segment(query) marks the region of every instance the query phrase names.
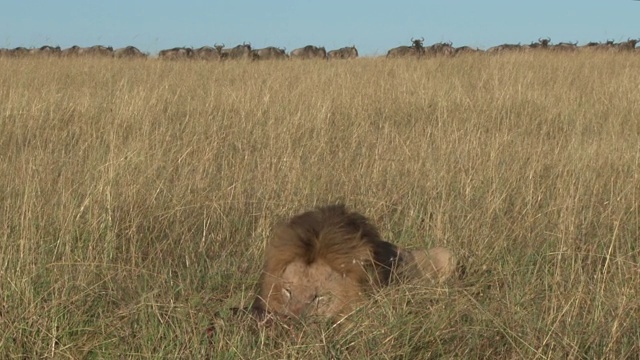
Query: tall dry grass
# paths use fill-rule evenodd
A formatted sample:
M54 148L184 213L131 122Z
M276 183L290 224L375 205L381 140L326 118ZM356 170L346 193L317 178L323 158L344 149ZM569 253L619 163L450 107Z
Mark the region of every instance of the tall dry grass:
M537 53L406 61L371 59L343 62L208 63L85 59L0 59L0 358L140 358L528 358L638 358L640 354L640 248L640 56L629 54L553 54ZM307 324L279 332L228 322L208 338L204 332L218 310L249 302L261 267L263 246L275 221L311 207L341 200L375 220L386 238L409 248L444 244L459 253L467 268L466 276L443 287L400 287L380 293L345 325Z

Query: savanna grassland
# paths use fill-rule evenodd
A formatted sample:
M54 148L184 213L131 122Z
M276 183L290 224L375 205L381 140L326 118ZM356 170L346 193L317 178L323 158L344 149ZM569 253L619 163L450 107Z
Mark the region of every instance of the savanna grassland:
M0 358L160 358L513 359L638 359L640 353L640 56L632 54L574 54L531 53L421 60L362 59L340 62L177 62L154 60L0 58ZM264 245L275 222L314 206L340 201L372 218L388 240L410 248L443 245L456 251L467 268L463 277L441 285L395 287L375 295L362 309L342 324L306 323L266 330L231 315L227 308L249 304L260 272ZM212 333L205 331L211 322L218 324Z

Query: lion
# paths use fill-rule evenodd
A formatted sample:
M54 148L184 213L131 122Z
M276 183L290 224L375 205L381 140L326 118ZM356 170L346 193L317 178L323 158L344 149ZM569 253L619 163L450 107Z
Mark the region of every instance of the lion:
M348 210L344 203L320 207L297 215L288 221L277 224L265 250L265 259L256 297L251 308L252 313L261 320L270 315L280 318L297 318L315 316L333 319L345 317L356 309L372 291L392 284L415 280L443 281L452 275L456 267L456 258L450 250L440 247L410 251L383 240L375 226L362 214Z

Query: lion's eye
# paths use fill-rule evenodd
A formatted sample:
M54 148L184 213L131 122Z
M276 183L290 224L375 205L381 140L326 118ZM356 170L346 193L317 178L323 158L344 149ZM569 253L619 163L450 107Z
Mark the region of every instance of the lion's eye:
M289 300L291 297L291 291L289 289L283 288L282 291L283 297L286 299L284 300Z

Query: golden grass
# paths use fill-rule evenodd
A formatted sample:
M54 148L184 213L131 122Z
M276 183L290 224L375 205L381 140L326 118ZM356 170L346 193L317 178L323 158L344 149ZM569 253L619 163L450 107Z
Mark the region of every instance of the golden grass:
M640 354L640 236L640 57L632 54L535 54L480 55L450 59L410 60L363 59L339 62L288 61L259 63L131 61L108 59L0 59L0 357L109 358L115 357L312 358L637 358ZM383 292L349 323L338 327L305 325L281 332L252 330L249 324L227 324L208 339L204 331L218 310L250 301L261 265L263 245L275 221L311 207L340 200L373 218L387 239L408 247L447 246L459 253L467 265L467 277L442 289L403 287Z

